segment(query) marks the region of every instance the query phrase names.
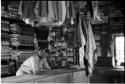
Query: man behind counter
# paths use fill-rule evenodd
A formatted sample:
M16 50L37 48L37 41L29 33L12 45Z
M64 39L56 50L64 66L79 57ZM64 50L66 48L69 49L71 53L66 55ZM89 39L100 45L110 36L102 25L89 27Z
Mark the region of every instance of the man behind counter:
M34 56L32 56L25 60L23 64L21 66L16 73L16 76L26 74L34 74L34 75L40 72L41 71L50 70L51 69L48 63L46 58L49 54L49 50L48 49L44 49L38 48L35 53Z

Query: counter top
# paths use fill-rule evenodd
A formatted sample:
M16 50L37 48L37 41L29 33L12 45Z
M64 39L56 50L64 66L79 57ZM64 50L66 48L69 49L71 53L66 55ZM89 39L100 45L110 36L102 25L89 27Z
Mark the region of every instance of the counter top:
M68 69L67 68L64 68L64 69L54 69L47 72L44 71L44 72L40 72L37 75L30 75L28 74L28 75L22 75L22 76L12 76L12 77L6 77L6 78L3 78L1 80L2 83L22 83L27 81L31 81L31 82L37 80L37 79L45 79L46 78L57 76L62 74L68 74L68 73L72 73L72 72L79 72L79 71L84 71L83 67L82 69L69 69L69 68ZM33 80L31 81L31 80Z

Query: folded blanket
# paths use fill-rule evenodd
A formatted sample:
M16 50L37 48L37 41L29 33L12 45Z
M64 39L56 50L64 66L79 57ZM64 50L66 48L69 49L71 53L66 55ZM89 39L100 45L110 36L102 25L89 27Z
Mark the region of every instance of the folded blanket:
M5 45L9 46L10 42L9 44L9 41L1 41L2 46L3 45Z

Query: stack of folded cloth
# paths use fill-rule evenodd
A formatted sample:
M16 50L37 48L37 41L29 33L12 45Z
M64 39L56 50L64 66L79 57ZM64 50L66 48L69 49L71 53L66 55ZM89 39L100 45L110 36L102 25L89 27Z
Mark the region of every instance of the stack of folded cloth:
M20 26L16 24L10 24L10 31L16 33L14 32L19 33L20 33L21 29L20 31Z
M23 35L19 34L11 34L10 37L11 45L16 46L21 45L30 46L34 46L34 36Z
M1 5L1 16L4 17L9 17L10 16L9 12L6 11L4 6Z
M9 46L9 41L1 41L1 44L7 46Z
M1 32L1 40L4 41L9 41L10 40L9 37L10 37L8 33L5 33Z
M73 30L67 30L64 36L64 37L66 41L71 41L72 43L75 39L75 31Z
M20 14L19 16L18 11L19 9L17 5L8 5L8 9L11 17L20 18Z
M67 56L73 56L73 48L68 48L67 51Z
M8 46L2 45L1 54L1 58L4 59L9 59L11 55L10 54L10 48Z
M9 32L9 22L7 21L3 21L2 19L1 24L1 30L4 31Z
M19 24L21 29L20 33L23 34L34 35L35 31L33 27L30 26L32 25L25 25Z
M4 59L9 59L10 57L10 50L9 46L10 42L9 41L9 37L8 33L3 33L2 31L1 36L1 42L2 46L1 51L1 55L2 59L6 58Z
M34 55L34 50L16 50L12 49L11 52L12 59L13 58L18 57L18 62L23 62L29 57Z
M10 24L10 31L12 32L16 32L21 34L34 35L35 30L34 29L34 28L29 25L17 23L15 24Z

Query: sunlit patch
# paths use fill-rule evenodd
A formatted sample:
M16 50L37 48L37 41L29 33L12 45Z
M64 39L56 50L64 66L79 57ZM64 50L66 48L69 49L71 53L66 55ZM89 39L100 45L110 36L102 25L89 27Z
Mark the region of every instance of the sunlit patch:
M118 66L122 65L120 64L124 62L124 53L125 55L124 50L125 52L124 47L124 36L118 36L118 38L117 36L115 40L116 42L116 54L117 66Z

